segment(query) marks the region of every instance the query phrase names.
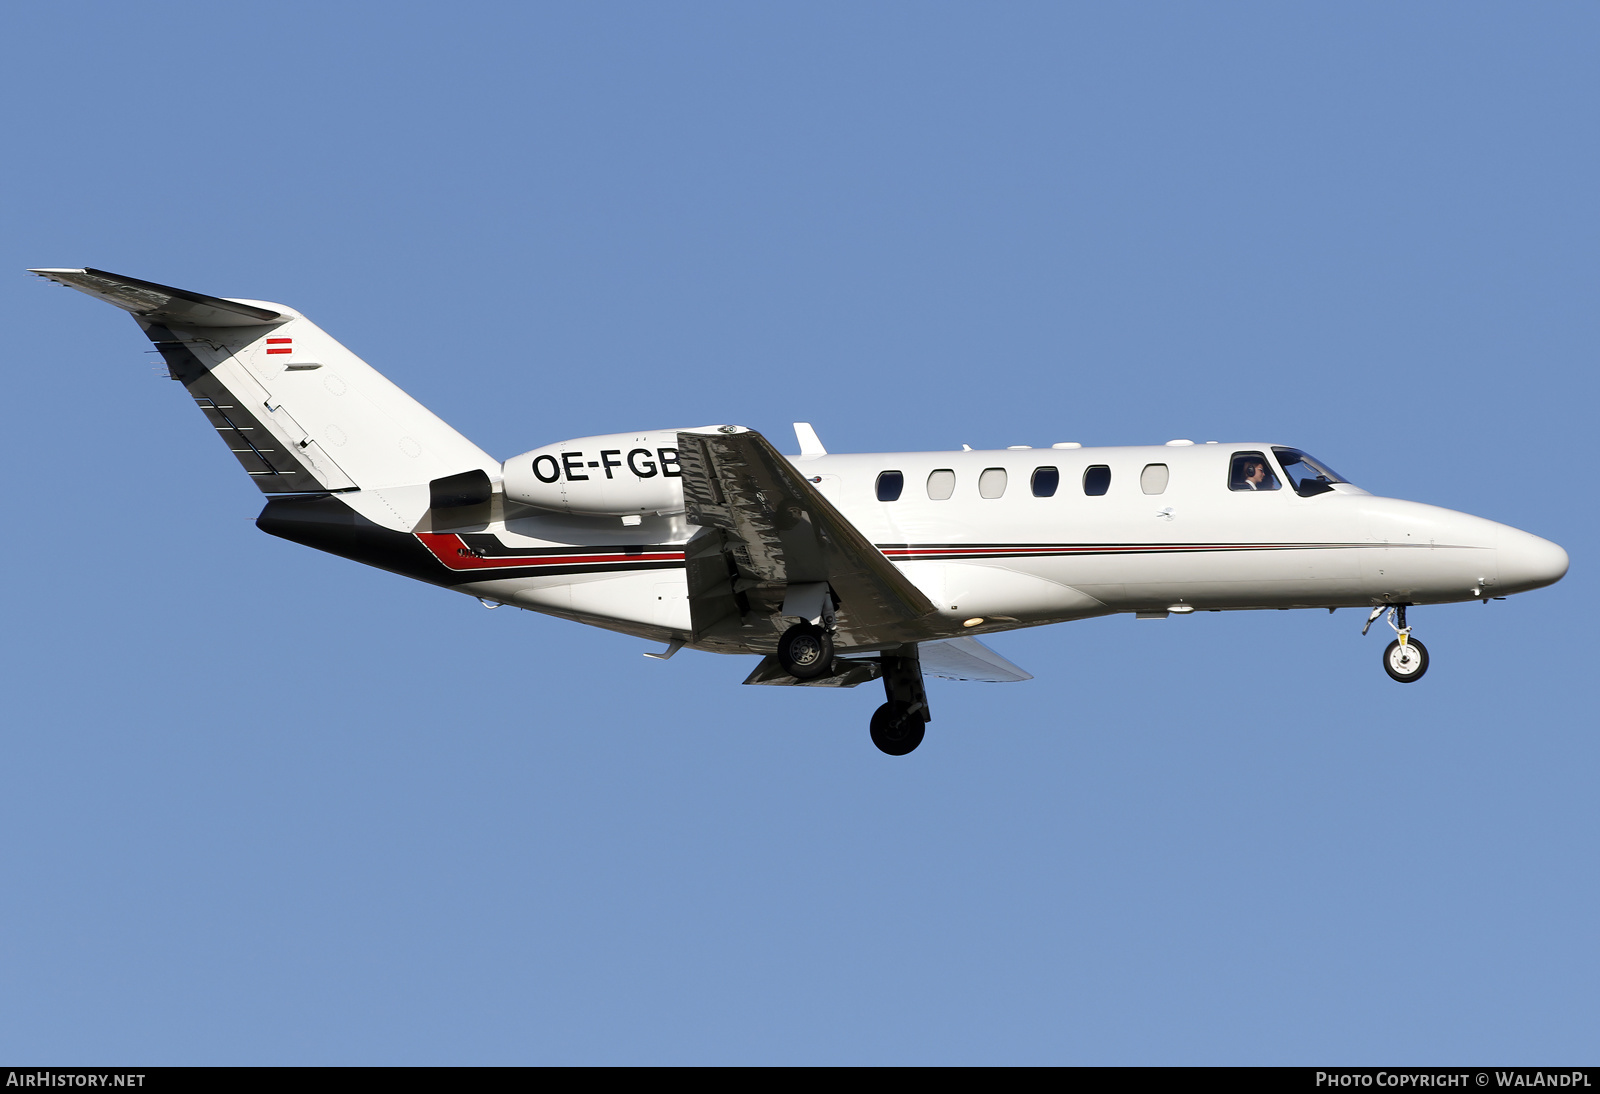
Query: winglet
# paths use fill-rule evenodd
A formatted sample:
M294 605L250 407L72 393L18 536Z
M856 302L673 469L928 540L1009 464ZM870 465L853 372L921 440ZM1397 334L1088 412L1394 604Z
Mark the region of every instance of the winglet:
M820 456L827 455L826 450L814 429L810 423L798 422L792 424L801 450L801 456Z

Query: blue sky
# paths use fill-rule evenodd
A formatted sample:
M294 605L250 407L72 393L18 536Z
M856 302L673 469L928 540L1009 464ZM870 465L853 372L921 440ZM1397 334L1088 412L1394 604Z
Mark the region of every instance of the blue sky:
M0 1057L34 1063L1546 1063L1592 1059L1600 1045L1593 665L1593 457L1599 12L1583 4L87 5L13 5L3 38L5 287L11 342L4 729L0 729ZM739 687L750 661L696 654L649 662L640 641L475 602L259 534L259 497L116 310L22 275L24 267L81 265L297 307L499 458L579 434L737 420L794 449L789 422L810 419L833 451L1262 438L1307 448L1368 489L1473 512L1555 539L1573 556L1565 582L1506 602L1414 611L1433 666L1415 687L1389 682L1357 613L1239 613L1143 623L1119 617L996 637L992 644L1038 677L1014 687L934 683L928 741L904 761L877 754L864 729L879 694Z

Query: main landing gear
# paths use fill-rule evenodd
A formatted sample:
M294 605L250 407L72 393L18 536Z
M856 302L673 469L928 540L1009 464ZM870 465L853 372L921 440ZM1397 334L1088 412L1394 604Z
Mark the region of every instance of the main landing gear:
M887 701L872 715L869 732L873 743L886 754L900 756L910 753L922 742L930 716L917 647L914 642L880 654L879 663ZM790 626L780 637L776 657L782 669L798 681L819 680L835 671L833 642L830 630L809 621ZM860 662L848 661L839 664L858 667Z
M1381 605L1373 609L1362 632L1363 636L1380 615L1387 613L1387 621L1397 636L1385 649L1383 655L1383 666L1388 675L1397 682L1408 683L1418 681L1425 673L1429 664L1429 654L1423 643L1411 637L1411 630L1406 620L1406 605L1389 606Z
M923 739L930 716L916 644L907 644L898 651L882 653L883 679L887 701L871 716L870 731L873 742L884 753L894 756L906 755L915 749Z
M799 680L811 680L827 675L832 671L833 655L833 640L828 630L809 622L802 622L789 627L780 637L776 654L780 666L790 675Z

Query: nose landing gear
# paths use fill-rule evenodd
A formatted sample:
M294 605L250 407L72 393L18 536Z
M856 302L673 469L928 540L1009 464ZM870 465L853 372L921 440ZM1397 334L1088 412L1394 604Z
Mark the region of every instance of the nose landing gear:
M1415 682L1425 674L1429 663L1428 651L1420 641L1411 637L1411 630L1406 620L1406 605L1387 606L1381 605L1373 609L1362 632L1364 636L1373 622L1381 615L1387 614L1387 622L1395 630L1397 637L1384 649L1382 661L1385 671L1393 680L1403 683Z
M1419 641L1403 636L1392 641L1384 651L1383 662L1385 670L1392 679L1404 683L1414 682L1422 677L1428 666L1428 653L1425 646Z

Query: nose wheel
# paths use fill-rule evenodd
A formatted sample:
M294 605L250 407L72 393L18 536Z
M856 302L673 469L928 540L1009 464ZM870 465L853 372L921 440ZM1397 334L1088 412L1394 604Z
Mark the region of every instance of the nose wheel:
M1383 666L1388 675L1394 680L1404 683L1414 682L1423 676L1428 666L1428 653L1426 647L1418 640L1410 639L1403 642L1398 638L1390 642L1383 654Z
M1411 630L1406 620L1406 605L1387 606L1381 605L1373 609L1362 632L1364 636L1373 622L1387 613L1387 621L1397 636L1383 651L1383 666L1386 672L1393 680L1403 683L1415 682L1425 674L1429 664L1429 656L1426 647L1419 641L1411 637Z

